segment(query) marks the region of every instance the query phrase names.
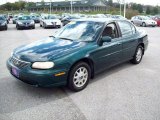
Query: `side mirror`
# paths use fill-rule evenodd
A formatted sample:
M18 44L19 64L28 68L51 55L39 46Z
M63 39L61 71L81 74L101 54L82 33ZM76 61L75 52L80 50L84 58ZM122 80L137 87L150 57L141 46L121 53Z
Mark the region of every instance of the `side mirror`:
M101 42L111 42L112 38L108 36L103 36L101 40L103 41Z

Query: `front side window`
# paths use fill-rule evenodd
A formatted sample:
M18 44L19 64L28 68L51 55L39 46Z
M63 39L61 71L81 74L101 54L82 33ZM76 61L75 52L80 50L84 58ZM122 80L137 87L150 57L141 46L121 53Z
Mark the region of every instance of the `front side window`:
M122 34L122 37L129 36L129 35L133 35L133 28L131 27L131 23L130 23L126 21L118 21L119 26ZM133 25L133 27L134 27L134 26Z
M68 39L78 41L93 41L98 34L102 28L103 27L103 23L99 22L85 21L79 21L75 22L71 22L60 30L58 33L56 33L55 37L58 38Z
M115 23L111 23L107 25L102 34L102 36L108 36L112 38L113 39L118 37L117 27L116 27Z

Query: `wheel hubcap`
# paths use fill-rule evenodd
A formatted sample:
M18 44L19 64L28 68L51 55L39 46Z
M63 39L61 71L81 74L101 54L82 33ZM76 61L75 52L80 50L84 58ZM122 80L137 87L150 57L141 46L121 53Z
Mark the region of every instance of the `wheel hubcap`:
M85 67L81 67L77 69L74 75L73 80L74 84L76 87L80 87L84 86L87 81L88 77L88 71Z
M142 56L142 50L143 49L139 48L136 55L136 61L140 62L139 61L141 60Z

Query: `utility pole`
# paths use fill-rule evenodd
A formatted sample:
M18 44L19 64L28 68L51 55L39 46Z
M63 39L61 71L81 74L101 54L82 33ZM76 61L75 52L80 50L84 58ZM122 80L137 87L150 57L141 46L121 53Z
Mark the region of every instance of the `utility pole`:
M126 17L126 1L124 0L124 17Z
M71 14L73 14L73 1L72 0L70 1L71 7Z
M50 14L51 16L52 8L52 1L50 0Z
M120 5L120 16L122 11L121 6L121 0L117 0Z
M122 11L121 8L121 0L120 1L120 16Z

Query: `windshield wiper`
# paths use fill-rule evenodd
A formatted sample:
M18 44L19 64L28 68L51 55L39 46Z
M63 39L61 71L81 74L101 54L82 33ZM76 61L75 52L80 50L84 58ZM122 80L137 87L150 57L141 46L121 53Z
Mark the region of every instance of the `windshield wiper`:
M73 41L72 39L60 37L59 39L61 39Z

